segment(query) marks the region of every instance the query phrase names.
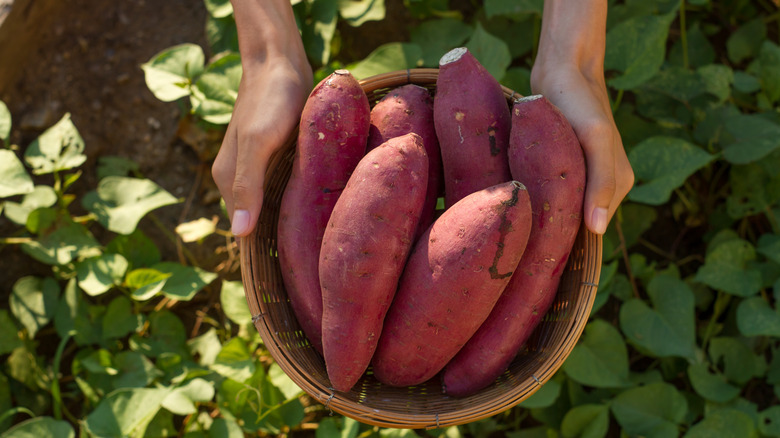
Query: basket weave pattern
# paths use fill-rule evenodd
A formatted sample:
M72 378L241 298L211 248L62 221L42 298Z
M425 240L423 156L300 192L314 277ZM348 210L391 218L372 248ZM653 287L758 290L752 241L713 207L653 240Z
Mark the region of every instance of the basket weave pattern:
M455 398L444 395L437 379L412 387L397 388L384 385L372 377L370 368L350 392L335 392L330 388L323 358L313 349L300 328L287 298L277 256L277 224L282 195L290 175L295 153L295 143L292 141L271 157L267 171L263 206L257 226L251 235L239 240L243 284L254 324L272 356L285 373L311 397L334 411L368 424L386 427L417 429L443 427L467 423L495 415L518 404L532 394L558 370L578 340L590 315L600 273L602 250L601 236L591 233L583 226L577 236L554 303L525 346L506 371L490 386L470 397ZM392 88L412 83L434 90L438 69L411 69L371 77L360 82L372 106ZM509 103L519 95L504 86L504 92Z

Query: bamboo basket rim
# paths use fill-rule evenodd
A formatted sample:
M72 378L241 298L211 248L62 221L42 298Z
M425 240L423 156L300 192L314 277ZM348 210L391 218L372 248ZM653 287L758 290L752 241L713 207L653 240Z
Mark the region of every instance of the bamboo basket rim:
M332 411L370 425L395 428L428 429L465 424L496 415L515 406L532 395L557 372L578 341L588 320L597 290L602 258L602 237L581 226L554 302L547 315L557 319L549 322L545 318L529 341L531 353L518 355L510 369L491 386L470 397L456 398L435 392L436 385L401 388L391 388L371 381L370 368L363 380L364 386L346 393L333 391L328 385L323 362L319 364L311 354L318 355L302 336L302 332L291 314L275 257L277 206L268 202L280 198L287 180L297 137L297 128L286 144L272 155L269 161L264 190L264 204L256 227L248 236L238 239L242 280L253 323L270 354L283 371L310 397ZM439 69L421 68L394 71L359 80L372 105L382 93L400 85L415 84L434 89ZM507 102L523 96L502 85ZM512 376L514 368L526 371L523 376ZM551 331L557 337L550 344L546 333ZM567 296L561 298L564 285Z

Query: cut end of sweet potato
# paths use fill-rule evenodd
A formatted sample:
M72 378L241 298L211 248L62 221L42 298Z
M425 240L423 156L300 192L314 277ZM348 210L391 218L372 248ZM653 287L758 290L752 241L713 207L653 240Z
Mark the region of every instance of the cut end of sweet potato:
M520 190L527 190L526 186L520 182L515 180L513 180L512 183L512 185Z
M534 101L543 98L544 96L540 94L534 94L536 95L531 95L522 97L515 99L515 103L526 102Z
M460 59L468 50L464 47L460 47L451 50L442 56L440 59L439 65L442 66L456 61Z
M338 75L349 75L351 74L349 70L345 69L338 69L334 71L333 74Z

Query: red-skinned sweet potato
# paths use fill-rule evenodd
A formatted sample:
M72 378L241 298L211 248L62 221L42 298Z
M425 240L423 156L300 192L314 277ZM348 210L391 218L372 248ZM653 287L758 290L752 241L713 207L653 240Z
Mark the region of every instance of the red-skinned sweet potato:
M371 122L369 131L368 150L373 149L388 140L412 132L418 134L421 138L427 154L429 163L428 176L428 187L424 207L415 237L418 238L433 222L437 201L443 186L441 157L433 119L433 99L429 91L424 87L414 84L408 84L393 89L375 104L371 112Z
M409 133L389 140L366 154L356 168L335 206L324 234L320 253L319 272L323 298L323 348L327 372L333 388L340 391L348 391L366 370L376 347L386 313L391 303L410 250L425 198L427 185L428 161L421 138L417 134Z
M487 386L504 372L548 310L555 297L560 279L581 224L586 171L583 152L575 133L561 112L543 96L537 95L516 100L513 109L513 123L509 151L509 161L513 177L524 182L528 188L533 212L533 225L526 248L515 273L490 315L466 345L446 367L442 376L445 393L455 396L468 396Z
M385 320L384 327L372 362L374 375L380 381L391 386L403 386L419 384L435 376L457 352L477 329L490 312L499 296L507 284L525 248L531 225L531 212L528 194L523 185L516 181L510 181L472 193L445 211L432 225L415 245L402 275L395 298Z
M507 159L507 148L511 126L511 115L509 105L500 84L478 61L466 48L456 48L441 57L434 99L434 120L441 151L444 175L445 195L445 205L449 207L469 193L512 180Z
M305 334L315 349L322 352L322 299L320 287L318 263L322 237L334 206L354 169L365 153L369 127L370 108L367 97L357 81L347 70L338 70L317 84L311 93L302 111L296 152L290 177L281 201L278 225L278 248L279 260L284 283L293 310Z

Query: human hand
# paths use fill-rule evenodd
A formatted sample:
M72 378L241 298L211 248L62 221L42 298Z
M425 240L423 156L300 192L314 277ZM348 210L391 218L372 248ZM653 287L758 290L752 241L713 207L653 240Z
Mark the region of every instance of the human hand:
M238 237L247 235L254 229L262 206L265 174L270 156L285 144L298 123L303 106L312 86L312 72L308 64L281 62L267 62L257 68L244 68L236 104L221 147L212 167L213 177L225 202L234 235Z
M620 134L614 122L603 75L590 79L578 69L558 64L556 68L546 71L541 67L535 68L532 78L532 93L543 95L561 110L572 126L584 151L587 167L587 177L585 198L583 207L585 224L594 233L603 234L614 213L633 185L634 181L634 174L625 152Z

